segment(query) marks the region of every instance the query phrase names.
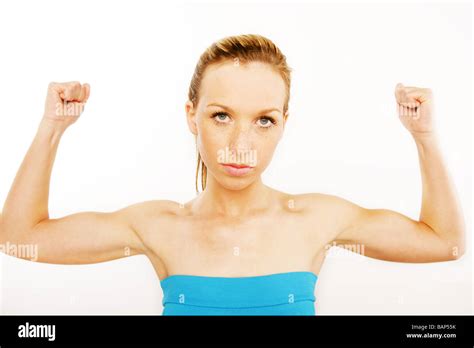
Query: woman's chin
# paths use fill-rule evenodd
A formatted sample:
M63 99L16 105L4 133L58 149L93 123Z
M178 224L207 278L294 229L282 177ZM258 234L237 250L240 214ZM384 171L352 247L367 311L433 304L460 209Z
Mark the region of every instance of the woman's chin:
M239 177L229 176L224 174L224 175L217 178L217 180L222 187L228 190L231 190L236 191L244 189L253 183L255 179L252 175L252 177Z

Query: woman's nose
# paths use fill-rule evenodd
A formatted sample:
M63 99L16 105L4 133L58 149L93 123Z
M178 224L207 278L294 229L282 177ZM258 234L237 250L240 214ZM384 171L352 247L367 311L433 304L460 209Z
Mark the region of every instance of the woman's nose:
M232 149L245 149L250 148L252 141L252 134L251 129L248 125L242 124L237 124L232 133L231 132L231 136L229 147Z

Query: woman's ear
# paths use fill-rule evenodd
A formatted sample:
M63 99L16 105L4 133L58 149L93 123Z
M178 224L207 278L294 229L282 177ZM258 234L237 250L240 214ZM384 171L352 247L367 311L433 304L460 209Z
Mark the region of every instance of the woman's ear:
M279 140L281 139L284 133L285 126L289 115L288 109L284 114L283 117L283 129L281 133L280 132Z
M284 131L285 127L289 114L289 111L288 110L284 113L283 118L283 129Z
M192 102L188 100L185 104L185 109L187 120L188 126L192 134L197 135L196 115L196 111Z

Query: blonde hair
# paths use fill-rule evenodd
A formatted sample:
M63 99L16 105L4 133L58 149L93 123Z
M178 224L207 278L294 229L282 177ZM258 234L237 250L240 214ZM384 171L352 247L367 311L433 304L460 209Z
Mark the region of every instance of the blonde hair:
M193 104L195 108L199 101L199 90L205 71L208 66L226 61L233 61L238 64L245 64L251 62L258 62L267 63L277 71L283 79L286 89L286 98L283 113L287 112L290 95L291 68L287 64L285 55L280 50L272 41L260 35L250 34L225 37L214 43L204 51L197 64L189 87L188 98ZM201 186L203 191L206 187L207 173L207 168L203 162L199 152L197 149L196 187L196 192L199 193L198 186L198 178L199 170L201 167Z

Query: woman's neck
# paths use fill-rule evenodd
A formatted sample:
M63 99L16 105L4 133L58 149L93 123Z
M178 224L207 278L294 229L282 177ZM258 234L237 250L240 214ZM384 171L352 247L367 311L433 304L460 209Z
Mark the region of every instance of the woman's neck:
M248 216L255 212L265 211L271 206L273 190L262 183L260 177L246 188L239 190L231 190L224 187L217 182L212 176L208 176L205 190L194 200L193 204L194 210L202 214L207 215L225 217L229 217Z

